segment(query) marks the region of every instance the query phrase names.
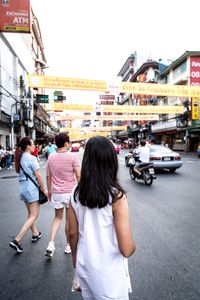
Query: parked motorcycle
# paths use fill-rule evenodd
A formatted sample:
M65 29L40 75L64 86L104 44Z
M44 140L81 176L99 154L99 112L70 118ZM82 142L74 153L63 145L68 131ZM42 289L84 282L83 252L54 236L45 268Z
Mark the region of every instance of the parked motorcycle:
M134 167L138 158L132 156L129 160L129 174L132 180L136 180L135 179L139 180L143 180L144 182L147 186L151 186L153 182L154 178L155 180L156 178L154 170L153 165L152 163L141 163L140 166L139 170L141 173L140 175L134 171Z

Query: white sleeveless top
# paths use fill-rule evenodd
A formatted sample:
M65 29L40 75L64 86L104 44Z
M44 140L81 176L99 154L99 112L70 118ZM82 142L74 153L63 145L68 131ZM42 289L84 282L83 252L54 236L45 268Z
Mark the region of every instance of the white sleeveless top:
M81 205L77 197L77 202L74 201L74 188L72 192L71 203L76 215L79 225L79 235L77 255L77 261L76 268L77 272L83 292L83 296L92 297L99 300L112 299L128 299L128 292L131 292L131 286L128 268L128 260L122 256L119 250L117 240L116 233L113 221L112 205L109 204L105 207L100 209L96 208L91 209Z

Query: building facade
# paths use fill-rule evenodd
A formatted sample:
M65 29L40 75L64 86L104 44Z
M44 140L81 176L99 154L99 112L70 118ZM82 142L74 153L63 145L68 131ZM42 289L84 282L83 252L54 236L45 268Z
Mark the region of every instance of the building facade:
M30 135L34 140L41 137L41 131L45 137L49 134L51 136L53 135L54 129L51 125L48 114L44 111L41 117L34 114L39 105L35 104L35 95L38 93L45 93L41 90L30 90L27 86L27 74L30 73L44 74L44 70L46 66L46 60L44 52L44 48L38 20L31 8L31 34L19 33L0 33L0 145L4 147L10 146L12 149L22 136Z
M200 141L200 108L199 98L179 97L165 97L146 95L121 94L119 105L184 105L184 111L182 115L170 114L159 114L159 121L134 121L134 115L131 124L126 123L127 127L127 132L119 132L117 137L122 141L127 138L137 143L140 139L149 139L156 143L168 144L173 150L192 151L196 151L197 146ZM145 62L136 70L134 70L134 63L129 63L130 59L134 60L134 57L129 57L123 66L118 76L122 76L122 81L137 82L160 84L168 84L200 86L200 51L187 51L168 66L161 61L157 62L150 59ZM133 66L132 70L129 68Z
M199 102L199 98L183 97L159 97L159 104L161 105L165 104L172 105L180 105L180 104L184 106L184 113L181 115L164 115L160 116L160 121L152 127L152 131L156 137L158 141L167 144L175 150L192 151L196 151L197 146L200 140L200 123ZM186 51L163 71L159 76L159 83L166 84L184 85L193 86L200 86L200 51Z

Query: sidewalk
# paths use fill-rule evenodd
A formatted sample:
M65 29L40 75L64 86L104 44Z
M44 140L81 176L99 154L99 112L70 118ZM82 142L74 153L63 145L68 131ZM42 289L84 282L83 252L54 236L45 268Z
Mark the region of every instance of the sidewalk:
M179 151L179 154L183 157L188 157L189 159L189 157L193 158L197 158L198 159L197 153L193 151L194 152L183 152Z

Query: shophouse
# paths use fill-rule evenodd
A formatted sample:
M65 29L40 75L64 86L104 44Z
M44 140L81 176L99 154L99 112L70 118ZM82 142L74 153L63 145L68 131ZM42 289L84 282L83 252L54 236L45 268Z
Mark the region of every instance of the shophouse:
M151 130L158 142L161 143L167 144L175 150L191 151L195 151L200 140L200 125L199 102L199 98L184 97L180 97L158 97L159 105L183 105L185 109L183 115L177 115L173 114L169 115L160 115L160 119L158 123L151 126ZM159 83L166 84L184 85L195 86L200 86L200 51L187 51L178 58L159 74Z
M136 54L130 56L125 63L117 76L122 76L122 81L137 82L150 83L154 83L154 84L158 83L158 77L161 72L168 66L161 61L159 62L149 59L145 62L144 62L137 70L135 66ZM132 121L123 121L123 125L127 125L127 132L119 132L118 138L124 141L124 139L128 139L128 141L132 141L133 143L137 143L141 139L147 139L154 140L154 136L151 131L151 126L156 122L152 121L148 121L143 118L141 114L141 121L136 121L133 114ZM158 98L154 96L148 95L141 95L131 94L121 94L120 102L119 105L133 105L137 106L144 105L158 105Z
M122 141L126 139L136 142L141 139L149 139L156 143L168 144L173 150L192 151L196 151L197 146L200 141L200 107L199 98L183 97L178 96L170 97L166 97L146 95L120 94L120 98L119 105L184 105L184 110L183 114L159 114L159 121L148 121L144 120L140 121L135 121L133 116L131 124L126 121L124 121L123 125L127 125L127 131L120 132L116 133L118 138ZM166 84L175 85L179 85L200 86L200 51L187 51L168 66L161 61L154 61L149 59L145 62L137 69L135 67L136 55L131 55L125 62L118 75L122 77L122 81Z
M125 82L127 82L131 81L131 79L136 70L136 65L137 55L135 51L134 53L129 56L126 60L121 69L117 75L117 76L121 77L121 80ZM128 93L120 93L117 102L118 105L131 105L135 104L133 102L132 95ZM117 140L121 142L122 145L125 140L127 142L129 137L128 134L129 133L128 130L124 130L126 131L118 131L112 132L112 138ZM131 121L118 121L117 125L126 126L127 126L131 125Z

